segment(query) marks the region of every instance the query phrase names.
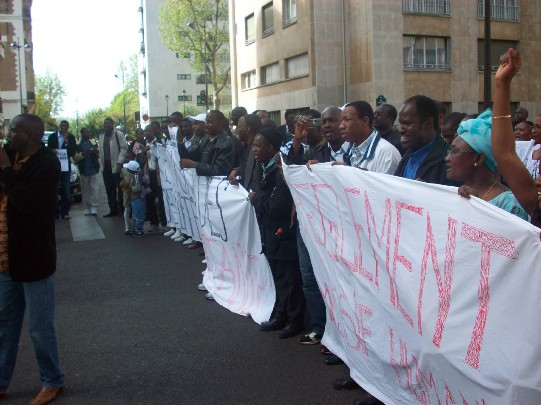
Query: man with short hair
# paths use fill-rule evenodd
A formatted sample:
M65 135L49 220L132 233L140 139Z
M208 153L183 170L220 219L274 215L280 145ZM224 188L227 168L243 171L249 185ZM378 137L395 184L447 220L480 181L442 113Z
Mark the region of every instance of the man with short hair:
M397 116L397 110L392 104L380 104L374 112L374 119L373 126L381 137L391 143L400 153L402 157L404 151L400 142L400 135L392 129Z
M124 135L119 131L114 129L114 123L112 119L108 117L103 120L104 132L99 135L99 152L100 166L102 170L103 179L109 207L109 212L102 217L110 217L117 216L120 210L123 210L123 195L120 186L120 171L124 162L124 158L128 148Z
M302 113L295 125L295 131L293 139L287 155L285 158L286 164L295 164L304 165L308 160L308 151L313 148L316 148L317 146L326 144L326 139L322 136L321 125L314 126L310 123L312 119L321 118L321 113L314 109L309 109Z
M233 108L230 113L230 121L232 126L236 127L238 124L239 119L243 116L247 114L247 109L241 106L236 106L238 107Z
M26 311L29 331L37 361L43 388L30 404L41 405L53 401L61 392L64 381L64 375L60 368L54 323L55 313L54 273L56 269L55 214L58 202L57 186L60 176L60 163L55 154L43 146L44 123L37 115L22 114L15 117L10 123L10 131L8 135L8 152L0 147L0 178L6 193L0 204L0 234L7 235L7 260L0 261L0 398L5 397L14 371L23 321Z
M256 134L262 128L261 119L253 114L246 114L238 120L238 124L236 128L236 132L240 140L243 144L243 153L241 159L240 166L232 170L228 177L229 183L236 185L241 184L247 191L257 191L260 185L261 169L260 165L256 163L252 148L252 144ZM236 179L240 174L240 180Z
M70 187L71 167L71 158L75 155L77 146L75 136L69 132L69 124L67 120L62 120L59 127L59 131L53 133L48 137L47 147L58 155L58 150L61 149L67 150L67 168L61 172L60 180L61 196L59 207L59 215L64 219L71 219L69 213L71 205L71 191Z
M445 160L449 146L442 137L438 135L438 112L435 101L425 96L417 95L406 100L400 110L399 115L399 130L402 146L406 151L395 173L396 176L412 179L416 179L431 183L447 185L457 185L457 183L447 179L447 168Z
M528 109L524 107L520 106L516 110L514 115L513 128L519 123L527 120L529 113Z

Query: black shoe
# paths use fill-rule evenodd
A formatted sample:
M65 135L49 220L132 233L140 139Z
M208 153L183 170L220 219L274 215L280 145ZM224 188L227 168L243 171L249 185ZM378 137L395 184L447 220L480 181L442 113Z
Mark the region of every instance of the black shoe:
M354 405L384 405L384 403L379 400L366 391L362 396L354 400Z
M113 217L118 215L118 213L116 212L110 212L108 213L103 215L104 218Z
M260 326L260 330L263 331L274 331L279 330L283 328L285 324L285 320L278 318L273 318L267 322L262 322Z
M348 390L359 389L361 388L352 378L348 377L346 378L340 378L333 381L333 388L336 390Z
M333 365L337 365L344 364L344 361L337 356L333 354L332 354L325 358L324 363L331 366Z
M293 323L292 325L291 323L287 325L278 333L278 338L283 339L289 338L298 335L302 332L303 328L302 325L300 325Z

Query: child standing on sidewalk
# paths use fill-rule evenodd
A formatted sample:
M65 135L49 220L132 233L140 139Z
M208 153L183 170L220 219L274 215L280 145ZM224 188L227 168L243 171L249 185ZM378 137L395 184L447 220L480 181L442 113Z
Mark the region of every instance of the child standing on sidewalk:
M124 212L125 234L130 235L134 234L133 230L131 216L132 211L131 208L131 196L130 175L128 169L126 165L129 161L134 160L134 155L132 151L128 150L125 157L125 163L122 168L120 174L121 182L120 180L120 185L123 195L123 205L125 208Z
M143 228L145 217L145 196L151 191L148 187L149 181L148 176L143 176L140 169L139 162L132 160L122 166L127 169L129 181L129 185L131 201L131 211L133 222L133 227L134 231L131 236L135 238L140 238L144 236Z

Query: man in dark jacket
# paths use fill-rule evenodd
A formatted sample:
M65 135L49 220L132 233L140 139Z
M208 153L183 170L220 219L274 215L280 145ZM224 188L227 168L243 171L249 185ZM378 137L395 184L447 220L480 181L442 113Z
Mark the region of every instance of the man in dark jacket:
M426 96L418 95L412 97L405 101L399 112L399 130L402 146L406 150L394 175L401 177L420 180L426 182L447 185L457 185L457 183L447 179L446 172L447 168L445 160L449 146L438 133L438 114L436 103Z
M28 325L40 372L43 388L31 404L45 404L55 399L62 389L64 376L59 365L54 324L55 312L54 275L56 268L55 215L57 207L57 186L60 176L60 162L54 153L47 149L41 142L44 131L43 121L37 116L23 113L11 120L8 138L9 157L4 149L0 149L0 178L5 186L7 202L8 266L0 267L0 396L5 395L13 373L25 310L28 315Z
M58 155L58 150L61 149L67 150L67 166L62 170L60 178L61 193L60 206L60 216L64 219L70 219L69 213L71 205L70 174L71 176L71 158L75 155L77 147L76 140L73 134L69 133L69 122L64 120L60 122L60 127L59 131L53 133L49 136L47 146L50 149Z
M302 331L305 304L302 288L302 280L300 272L296 239L296 222L292 221L291 215L293 204L293 198L280 170L275 166L276 153L280 150L282 139L280 132L274 128L260 129L253 142L253 150L255 158L262 166L262 178L259 191L250 193L250 200L255 209L260 229L263 251L268 260L275 283L276 293L276 302L271 320L261 324L261 331L267 331L280 330L278 337L283 338L293 337Z

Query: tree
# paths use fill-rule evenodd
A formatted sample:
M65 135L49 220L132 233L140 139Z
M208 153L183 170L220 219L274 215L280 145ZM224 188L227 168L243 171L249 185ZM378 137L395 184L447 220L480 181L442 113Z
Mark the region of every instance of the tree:
M229 82L230 69L229 56L228 9L226 0L165 0L160 10L160 32L163 42L170 50L183 54L190 53L194 55L190 60L190 64L194 70L208 74L208 82L212 87L212 92L214 100L214 108L219 110L221 102L220 94ZM209 71L205 73L205 64Z
M123 80L123 91L115 95L110 106L107 110L107 114L117 122L124 122L124 101L126 105L126 123L124 123L126 132L134 135L137 124L134 117L135 112L139 110L138 79L137 55L133 55L126 61L121 61L119 65L117 76L119 80Z
M45 124L47 130L57 129L58 125L55 116L57 116L62 108L63 103L63 99L66 94L64 87L57 75L47 70L44 76L36 76L35 86L36 94L36 105L35 114L42 118Z
M86 112L80 119L79 128L88 128L91 134L91 138L97 138L100 132L102 132L104 119L108 116L108 111L100 108L92 109Z

